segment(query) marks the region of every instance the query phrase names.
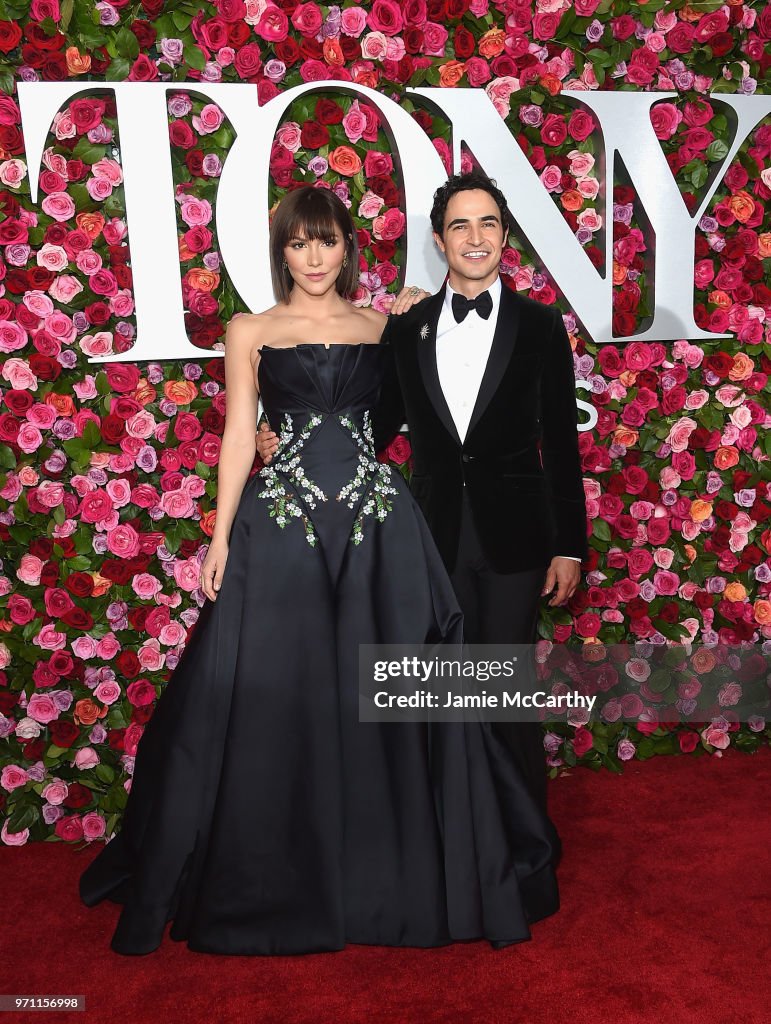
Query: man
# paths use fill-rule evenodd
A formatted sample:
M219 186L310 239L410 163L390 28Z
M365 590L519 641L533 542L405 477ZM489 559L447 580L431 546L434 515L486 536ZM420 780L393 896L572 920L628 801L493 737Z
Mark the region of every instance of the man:
M549 606L564 605L580 581L580 561L586 556L586 517L577 435L577 413L571 348L559 311L509 291L499 279L500 261L511 223L505 198L490 179L477 171L451 177L435 194L431 217L434 241L448 260L448 279L441 291L409 307L419 289L405 289L397 299L383 341L392 345L394 358L374 418L376 449L385 447L406 420L413 452L412 491L425 516L451 578L464 616L464 637L467 643L529 644L535 641L540 597L552 593ZM508 742L540 807L546 809L546 776L542 729L538 723L496 722L492 727ZM265 434L258 445L262 457L273 452L275 435Z

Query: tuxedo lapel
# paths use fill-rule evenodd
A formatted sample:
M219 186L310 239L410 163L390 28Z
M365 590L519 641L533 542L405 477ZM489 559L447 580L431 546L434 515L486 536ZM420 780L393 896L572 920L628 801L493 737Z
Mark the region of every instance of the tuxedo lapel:
M445 294L444 286L427 303L425 320L421 321L417 343L418 362L426 391L439 418L458 445L461 443L456 427L439 380L436 356L436 334Z
M502 283L500 300L497 320L490 352L466 435L468 439L496 391L514 350L519 323L520 308L517 296Z

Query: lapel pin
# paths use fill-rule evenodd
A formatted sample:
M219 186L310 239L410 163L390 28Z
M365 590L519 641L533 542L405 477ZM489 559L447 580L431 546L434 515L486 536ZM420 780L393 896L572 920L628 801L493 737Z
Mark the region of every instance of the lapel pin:
M426 322L421 328L420 331L420 335L421 339L425 340L428 336L429 332L429 326Z

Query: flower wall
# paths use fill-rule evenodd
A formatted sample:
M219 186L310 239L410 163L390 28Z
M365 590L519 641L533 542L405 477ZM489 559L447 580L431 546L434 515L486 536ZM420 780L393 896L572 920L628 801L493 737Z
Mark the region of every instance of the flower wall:
M618 180L606 216L597 173L601 139L592 113L561 101L562 89L671 90L677 97L652 107L652 121L687 207L694 209L710 174L725 158L732 128L719 93L759 91L771 61L771 7L736 1L720 3L474 0L382 0L334 5L265 0L190 3L64 0L0 1L0 803L3 843L16 846L35 839L92 840L111 834L123 809L138 740L204 602L196 583L216 509L216 470L225 409L222 346L225 322L242 307L219 260L213 216L219 176L234 134L219 108L187 92L170 93L169 116L186 326L202 357L194 363L132 363L133 310L130 238L124 210L119 132L110 85L112 81L248 82L262 103L301 81L356 82L401 100L450 167L449 126L403 95L407 84L484 89L593 263L605 270L599 232L613 230L614 332L631 335L649 313L648 239L632 187ZM557 287L523 238L512 238L502 265L507 285L546 304L559 304L574 347L576 377L589 383L598 426L580 434L591 538L585 581L565 610L543 610L541 642L591 647L594 661L604 644L680 642L766 648L771 640L771 480L768 400L771 232L765 207L771 188L771 123L760 122L725 175L696 232L695 313L697 324L729 339L596 345L581 334ZM327 89L293 104L275 137L270 166L270 206L297 182L332 188L351 206L363 252L357 303L385 310L397 288L405 225L400 182L376 113L367 103ZM752 751L770 735L762 717L740 725L728 704L704 709L704 726L662 724L654 717L551 726L545 736L551 768L578 763L616 768L626 759L673 751L718 752L730 744ZM58 112L44 153L38 205L30 202L16 82L79 80L89 92ZM384 456L409 473L409 440L400 437ZM95 368L88 355L124 352L127 360Z

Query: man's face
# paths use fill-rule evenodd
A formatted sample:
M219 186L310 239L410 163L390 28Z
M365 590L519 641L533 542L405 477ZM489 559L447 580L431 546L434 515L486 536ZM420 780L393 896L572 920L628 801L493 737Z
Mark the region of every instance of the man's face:
M489 286L498 275L502 252L507 240L497 203L491 195L482 189L472 189L459 192L452 196L445 211L443 236L434 233L434 240L446 257L450 273L450 287L471 297Z

